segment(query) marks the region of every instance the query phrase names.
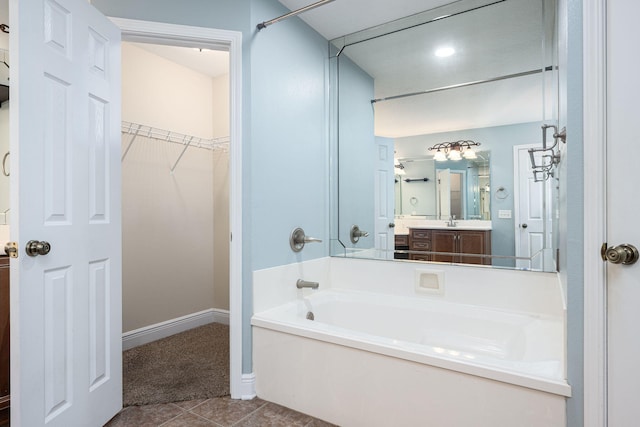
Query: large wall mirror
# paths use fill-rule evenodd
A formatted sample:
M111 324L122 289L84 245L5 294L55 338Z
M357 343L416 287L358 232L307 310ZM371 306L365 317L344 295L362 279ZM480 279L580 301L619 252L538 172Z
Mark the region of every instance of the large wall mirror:
M541 147L544 133L551 141L553 132L542 125L557 125L558 101L556 0L463 0L331 41L331 93L332 183L331 255L398 260L449 262L542 271L556 271L558 172L554 166L541 175L533 172L529 150ZM354 224L364 233L353 236ZM546 153L536 153L542 163Z

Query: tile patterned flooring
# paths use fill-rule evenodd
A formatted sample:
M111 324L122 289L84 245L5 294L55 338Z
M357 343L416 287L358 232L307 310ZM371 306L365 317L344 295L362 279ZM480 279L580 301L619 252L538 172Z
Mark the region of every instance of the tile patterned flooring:
M303 427L329 427L333 425L312 417L289 409L285 407L256 398L248 401L234 400L227 397L142 406L133 406L125 408L104 427L237 427L261 427L265 426L282 427L296 426Z

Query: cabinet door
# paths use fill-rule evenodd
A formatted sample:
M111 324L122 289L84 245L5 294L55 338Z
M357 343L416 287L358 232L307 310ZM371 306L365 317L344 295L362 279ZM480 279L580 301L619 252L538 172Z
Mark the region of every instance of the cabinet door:
M456 243L457 239L457 231L441 230L432 230L432 251L450 253L451 255L432 254L432 260L438 262L459 262L459 257L455 255L458 252Z
M460 262L468 264L485 264L485 258L481 257L473 257L463 255L465 254L486 254L486 232L482 231L460 231L458 234L458 249L461 254Z

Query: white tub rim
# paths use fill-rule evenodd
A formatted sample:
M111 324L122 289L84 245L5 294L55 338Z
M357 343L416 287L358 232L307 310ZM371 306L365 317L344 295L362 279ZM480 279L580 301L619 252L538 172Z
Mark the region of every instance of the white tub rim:
M294 322L274 318L274 313L284 310L296 308L299 301L293 301L282 305L253 315L251 321L252 326L271 330L337 345L374 353L471 375L563 396L571 397L571 388L565 379L553 379L534 375L496 366L483 365L462 360L454 360L445 356L421 353L406 347L412 347L417 345L357 331L351 332L347 329L299 318ZM398 344L404 345L406 348L399 348ZM358 339L354 338L354 334L358 334ZM340 291L334 288L331 292Z

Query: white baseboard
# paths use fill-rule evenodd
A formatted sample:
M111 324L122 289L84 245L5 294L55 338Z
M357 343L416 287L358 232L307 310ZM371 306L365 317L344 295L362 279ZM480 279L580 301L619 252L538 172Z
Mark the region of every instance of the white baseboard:
M209 309L151 325L124 333L122 337L123 340L122 345L123 351L179 333L200 326L211 323L216 323L229 324L229 310Z
M252 373L246 374L242 374L240 396L241 400L251 400L257 396L255 387L256 379L255 373Z

